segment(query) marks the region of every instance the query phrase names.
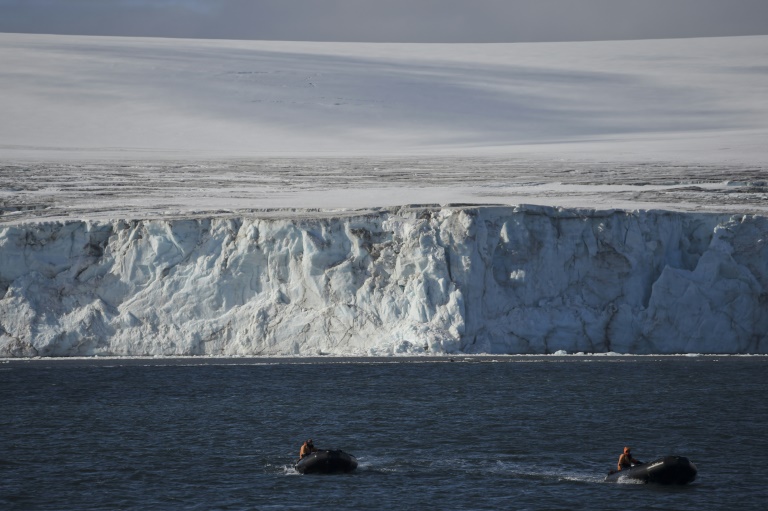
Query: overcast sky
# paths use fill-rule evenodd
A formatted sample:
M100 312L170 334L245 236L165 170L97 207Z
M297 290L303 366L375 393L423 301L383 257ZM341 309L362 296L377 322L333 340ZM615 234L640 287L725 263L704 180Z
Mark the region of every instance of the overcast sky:
M0 0L0 32L242 39L336 41L408 42L508 42L631 39L768 34L768 0Z

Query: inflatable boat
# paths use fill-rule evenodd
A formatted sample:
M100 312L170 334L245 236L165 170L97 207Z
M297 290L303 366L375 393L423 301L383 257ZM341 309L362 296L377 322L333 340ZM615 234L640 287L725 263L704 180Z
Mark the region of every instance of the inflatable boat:
M355 457L341 450L319 450L308 455L301 459L295 464L295 468L299 473L304 474L323 473L321 474L338 473L344 473L352 471L356 469L358 465L357 461Z
M688 484L694 480L697 474L697 468L688 458L680 456L667 456L648 463L639 463L632 466L631 468L618 471L613 470L606 475L605 481L610 482L617 482L623 479L639 480L645 483L653 483L669 485L675 484L680 485Z

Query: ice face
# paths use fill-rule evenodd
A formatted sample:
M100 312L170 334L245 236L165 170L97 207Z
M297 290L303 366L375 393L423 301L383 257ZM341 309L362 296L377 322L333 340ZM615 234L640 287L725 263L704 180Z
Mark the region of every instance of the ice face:
M758 216L652 211L603 211L541 207L487 207L403 207L323 218L260 218L248 217L94 222L80 221L0 226L0 356L153 355L394 355L398 354L608 352L635 353L768 353L768 219Z

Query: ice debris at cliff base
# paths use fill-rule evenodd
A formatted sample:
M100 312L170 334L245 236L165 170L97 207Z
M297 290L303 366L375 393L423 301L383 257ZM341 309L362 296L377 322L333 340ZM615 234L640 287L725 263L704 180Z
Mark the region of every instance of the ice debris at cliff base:
M465 353L497 354L574 352L665 353L768 353L768 217L657 211L599 211L527 206L407 207L337 215L327 218L227 218L41 223L0 227L0 356L279 355L371 355Z

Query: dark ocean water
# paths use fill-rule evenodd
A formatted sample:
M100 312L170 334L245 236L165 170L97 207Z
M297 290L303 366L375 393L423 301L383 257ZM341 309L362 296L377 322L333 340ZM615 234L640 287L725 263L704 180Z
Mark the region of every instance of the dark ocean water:
M8 362L0 364L0 510L341 509L556 509L764 510L768 493L763 462L768 451L768 357L582 357L544 358L512 357L493 361L272 364L246 360L240 365L186 361L179 363L56 361ZM632 446L634 456L646 461L669 453L689 456L700 472L695 483L682 487L603 483L604 473L613 467L624 445ZM302 441L311 436L319 448L340 448L357 456L360 466L352 475L298 476L292 467Z

